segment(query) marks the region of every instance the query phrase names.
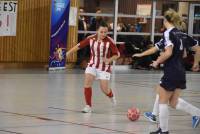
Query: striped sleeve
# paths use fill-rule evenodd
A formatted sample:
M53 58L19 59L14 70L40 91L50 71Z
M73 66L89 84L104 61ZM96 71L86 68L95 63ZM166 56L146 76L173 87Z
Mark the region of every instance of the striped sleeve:
M114 40L112 38L108 37L110 43L110 47L111 49L112 55L116 55L120 56L119 50L118 49L115 43L114 44Z
M88 44L89 46L89 40L91 39L87 38L82 41L78 43L78 46L80 49L86 47Z
M87 38L82 41L78 43L78 46L80 49L85 47L89 45L90 45L90 40L93 39L93 41L96 37L96 34L94 34L87 37Z

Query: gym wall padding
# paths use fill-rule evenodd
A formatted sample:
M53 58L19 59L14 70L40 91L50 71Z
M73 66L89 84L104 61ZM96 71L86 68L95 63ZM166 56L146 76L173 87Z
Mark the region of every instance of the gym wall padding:
M18 0L17 26L17 32L16 36L10 37L0 37L0 63L14 63L27 64L32 63L37 64L41 63L48 64L49 53L50 37L50 6L51 0ZM70 27L69 30L69 34L67 46L70 47L68 48L72 47L72 42L76 42L77 44L77 28L78 26L74 27ZM75 62L76 58L75 53L73 56L69 57L69 62ZM71 5L76 6L78 6L78 0L72 0Z

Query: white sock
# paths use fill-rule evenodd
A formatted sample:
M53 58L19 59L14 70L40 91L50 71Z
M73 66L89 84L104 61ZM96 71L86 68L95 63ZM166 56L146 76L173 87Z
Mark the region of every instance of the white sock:
M169 114L168 105L166 104L159 104L159 115L160 127L162 131L163 132L167 132L168 130L168 126Z
M156 98L154 103L153 110L152 114L156 116L158 116L159 112L159 96L160 95L156 94Z
M193 116L200 116L200 109L187 102L180 98L179 97L178 102L176 106L176 109L184 111L192 115Z

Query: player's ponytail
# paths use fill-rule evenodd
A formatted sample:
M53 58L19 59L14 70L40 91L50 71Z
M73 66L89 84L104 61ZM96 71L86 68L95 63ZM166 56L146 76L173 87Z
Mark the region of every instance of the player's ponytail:
M184 31L185 31L186 27L186 25L183 21L183 19L175 10L171 9L170 9L166 11L164 15L165 19L170 23L174 25L177 29Z
M187 27L185 22L183 20L180 24L180 29L178 29L182 31L185 32Z

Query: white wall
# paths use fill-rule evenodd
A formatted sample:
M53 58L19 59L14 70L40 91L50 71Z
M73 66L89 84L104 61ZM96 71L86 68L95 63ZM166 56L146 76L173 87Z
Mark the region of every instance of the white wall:
M182 15L188 15L188 9L189 3L187 2L179 2L179 13Z

